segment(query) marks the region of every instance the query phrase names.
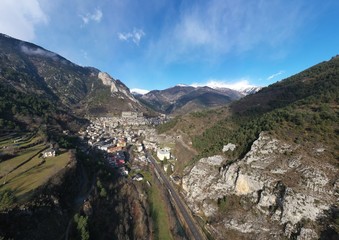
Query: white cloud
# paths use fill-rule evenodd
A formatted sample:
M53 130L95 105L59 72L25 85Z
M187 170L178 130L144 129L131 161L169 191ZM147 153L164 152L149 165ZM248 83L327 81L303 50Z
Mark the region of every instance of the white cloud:
M130 90L132 93L136 93L141 94L143 95L148 93L150 91L148 90L136 88L134 88Z
M184 61L194 59L213 59L222 56L231 52L237 54L251 50L258 46L271 47L275 47L284 44L296 34L299 28L305 21L309 13L309 7L304 5L300 2L273 1L223 0L211 0L209 1L197 1L193 4L182 4L176 15L169 18L172 22L167 24L167 28L162 31L162 36L155 42L151 45L149 56L155 56L164 58L166 62Z
M280 71L278 72L274 74L273 74L267 78L267 80L271 80L276 77L285 73L285 71Z
M24 45L22 45L21 48L22 52L23 52L29 55L36 55L43 56L51 58L55 60L57 59L57 55L55 53L39 48L35 48L35 49L28 47Z
M85 25L89 23L90 21L94 21L98 23L102 21L101 20L103 16L103 14L101 10L100 9L96 9L93 13L87 13L84 15L80 15L80 16L82 20Z
M40 24L48 24L48 19L46 15L42 9L38 0L12 1L14 0L0 0L0 32L4 33L13 37L28 41L35 39L35 35L36 27Z
M129 40L133 41L136 45L139 45L139 43L142 37L144 37L146 35L142 29L133 29L133 31L132 32L124 33L119 32L118 35L119 40L125 41L129 41Z
M234 81L230 81L214 79L211 79L203 83L194 83L189 86L198 87L207 86L213 88L227 88L239 91L249 88L258 87L249 83L251 82L245 79L242 79Z

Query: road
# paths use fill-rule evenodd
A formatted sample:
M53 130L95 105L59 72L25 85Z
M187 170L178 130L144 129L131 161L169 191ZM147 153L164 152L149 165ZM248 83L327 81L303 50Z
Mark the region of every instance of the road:
M182 215L186 223L186 224L195 240L204 240L205 238L201 233L197 227L191 216L188 212L183 203L181 199L163 172L163 171L160 167L156 162L156 161L150 153L147 154L148 158L154 166L162 180L163 183L172 196Z

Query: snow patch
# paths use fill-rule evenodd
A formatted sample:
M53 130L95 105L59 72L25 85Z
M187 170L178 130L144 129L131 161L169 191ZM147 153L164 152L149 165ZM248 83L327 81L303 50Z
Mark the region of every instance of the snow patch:
M131 93L134 94L139 94L144 95L148 93L150 91L148 90L136 88L132 88L134 89L131 89Z
M229 82L222 80L214 80L212 79L205 83L194 83L189 86L196 87L202 87L206 86L215 89L230 89L235 90L245 95L252 94L260 90L262 87L257 86L250 84L248 80L241 80L234 82Z

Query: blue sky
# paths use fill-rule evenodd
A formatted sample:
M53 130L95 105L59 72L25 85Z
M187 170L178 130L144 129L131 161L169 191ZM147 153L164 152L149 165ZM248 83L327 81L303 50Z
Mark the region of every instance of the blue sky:
M82 66L92 66L109 73L112 77L122 80L128 87L148 90L168 88L177 84L198 85L214 85L238 88L251 85L265 86L292 75L322 61L327 60L339 53L339 1L334 0L180 0L60 0L0 0L0 32L24 40L32 42L57 53Z

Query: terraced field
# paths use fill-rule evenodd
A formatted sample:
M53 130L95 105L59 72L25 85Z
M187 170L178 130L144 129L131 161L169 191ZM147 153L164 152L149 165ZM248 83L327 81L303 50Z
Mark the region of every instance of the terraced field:
M17 150L16 156L5 161L0 162L0 192L7 190L11 191L19 202L25 201L31 197L36 189L44 184L53 176L66 166L70 160L70 153L65 150L60 150L56 157L44 158L41 157L41 152L49 147L42 143L39 143L41 138L38 136L32 136L16 144ZM1 146L9 146L15 140L2 137Z

